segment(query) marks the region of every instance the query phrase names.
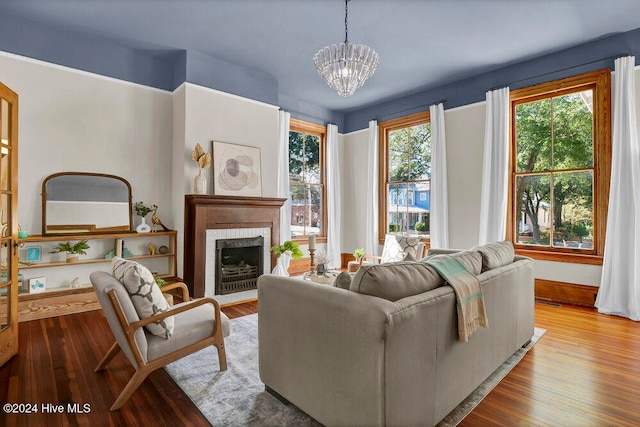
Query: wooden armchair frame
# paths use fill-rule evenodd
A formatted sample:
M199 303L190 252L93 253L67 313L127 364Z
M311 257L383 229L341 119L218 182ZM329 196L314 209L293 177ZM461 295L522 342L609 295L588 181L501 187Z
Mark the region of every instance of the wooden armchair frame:
M214 345L217 349L221 371L225 371L227 367L226 356L220 311L218 302L211 298L204 298L194 301L190 301L187 286L183 283L176 283L162 287L163 291L179 288L182 292L183 300L188 303L169 310L165 312L148 317L133 323L129 324L122 309L115 290L108 293L112 306L116 314L121 328L124 333L129 347L137 363L136 371L110 409L112 411L119 409L128 399L150 373L157 369L210 345ZM212 335L183 348L176 350L148 363L144 359L136 342L134 336L135 331L144 326L174 315L208 303L213 304L215 310L214 327ZM93 372L98 372L104 369L108 364L122 349L116 341Z

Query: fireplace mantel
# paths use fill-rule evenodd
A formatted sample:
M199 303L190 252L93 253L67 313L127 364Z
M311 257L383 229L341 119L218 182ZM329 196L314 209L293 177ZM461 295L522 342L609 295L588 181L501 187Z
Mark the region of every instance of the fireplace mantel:
M280 209L287 199L282 198L268 198L196 195L185 195L184 257L184 279L192 296L197 297L204 297L205 285L206 231L211 229L246 228L271 228L271 244L275 246L280 245L279 231L280 227ZM275 255L272 254L272 268L275 263Z

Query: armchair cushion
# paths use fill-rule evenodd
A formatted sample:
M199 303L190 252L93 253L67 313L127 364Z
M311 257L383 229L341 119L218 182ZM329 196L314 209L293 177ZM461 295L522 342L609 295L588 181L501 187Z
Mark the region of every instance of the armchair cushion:
M381 261L383 263L402 261L415 261L421 258L424 247L424 243L421 240L421 236L415 236L393 235L387 234L385 239Z
M163 339L146 331L148 345L147 358L148 363L174 351L190 346L190 345L208 337L213 335L215 310L211 304L204 304L174 315L174 325L173 334L170 340ZM223 312L220 312L223 336L226 337L230 335L230 326L228 317ZM186 302L174 306L175 309L190 302Z
M169 310L170 306L164 297L152 274L147 268L136 262L117 257L112 258L113 274L124 286L129 294L134 307L138 315L141 319ZM172 336L174 328L174 316L170 316L158 322L144 326L152 334L166 339Z

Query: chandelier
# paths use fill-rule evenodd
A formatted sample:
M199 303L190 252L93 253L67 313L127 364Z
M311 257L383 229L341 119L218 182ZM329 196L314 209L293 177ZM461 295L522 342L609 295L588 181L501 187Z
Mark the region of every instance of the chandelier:
M345 39L343 44L327 46L317 52L314 57L314 61L316 69L322 78L326 80L327 84L338 92L339 95L344 97L352 95L358 88L362 86L367 79L372 76L379 64L379 56L373 49L368 46L359 44L352 44L348 42L348 2L351 0L345 0Z

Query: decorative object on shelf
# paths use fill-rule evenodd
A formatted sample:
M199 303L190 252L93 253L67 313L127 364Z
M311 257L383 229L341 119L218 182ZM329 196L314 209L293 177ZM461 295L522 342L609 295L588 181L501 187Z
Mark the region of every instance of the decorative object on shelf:
M328 271L328 265L330 264L331 260L325 252L319 251L317 256L316 259L316 265L317 263L316 270L317 274L326 274Z
M354 251L353 255L357 263L360 263L362 258L365 256L365 249L363 248L358 248Z
M28 280L29 286L29 292L32 293L41 293L46 291L46 280L44 276L39 276L41 277L32 278Z
M233 144L223 142L213 141L213 153L214 165L213 169L214 185L214 194L219 195L245 196L258 197L262 197L261 178L260 149L256 147L252 147Z
M197 143L194 150L192 152L192 159L197 162L199 167L199 171L198 175L194 178L194 193L199 195L203 195L207 194L207 181L206 177L202 174L202 170L210 167L211 163L211 153L205 153L199 143Z
M50 253L59 253L63 252L66 253L66 263L76 263L79 259L79 255L86 255L86 250L90 248L88 244L86 238L73 245L69 241L62 243L58 243L56 249Z
M150 243L148 245L149 255L153 256L154 255L156 254L156 246Z
M310 234L308 240L308 247L310 255L310 271L311 273L315 273L316 267L315 261L316 239L316 235L314 234Z
M288 269L291 258L295 259L299 259L303 256L302 252L299 248L298 244L290 241L285 241L281 246L273 246L269 249L276 254L277 258L276 265L272 271L272 274L282 276L289 276Z
M27 246L25 247L26 255L26 263L29 264L40 262L41 262L42 258L42 246L37 245L35 246Z
M170 231L168 230L170 229L165 226L157 215L158 206L154 204L153 206L152 223L152 232L155 232L158 225L161 226L164 231Z
M166 283L166 282L163 278L159 277L157 272L152 272L152 274L155 280L156 284L160 287L164 286Z
M344 97L352 95L358 88L362 86L367 79L373 75L379 64L379 56L373 49L368 46L359 44L351 44L348 40L348 2L351 0L345 0L345 38L344 43L330 45L325 47L317 52L313 58L316 69L320 75L327 83L332 88L337 91L339 95Z
M71 282L70 287L74 289L77 288L81 288L82 286L82 284L79 278L77 277L75 277Z
M169 252L169 248L167 246L163 245L158 248L158 253L163 254L168 254Z
M122 256L122 252L124 247L124 240L119 238L117 239L115 239L114 246L114 255L119 257Z
M134 207L137 215L141 217L141 224L136 227L136 231L139 233L146 233L151 231L151 227L146 224L145 218L153 209L148 207L142 202L137 202Z
M29 235L28 231L26 231L22 230L18 232L18 238L27 238Z
M134 256L132 252L127 248L123 246L122 249L120 257L125 258L129 258ZM112 250L107 253L104 257L104 259L111 259L119 255L116 255L114 250Z

